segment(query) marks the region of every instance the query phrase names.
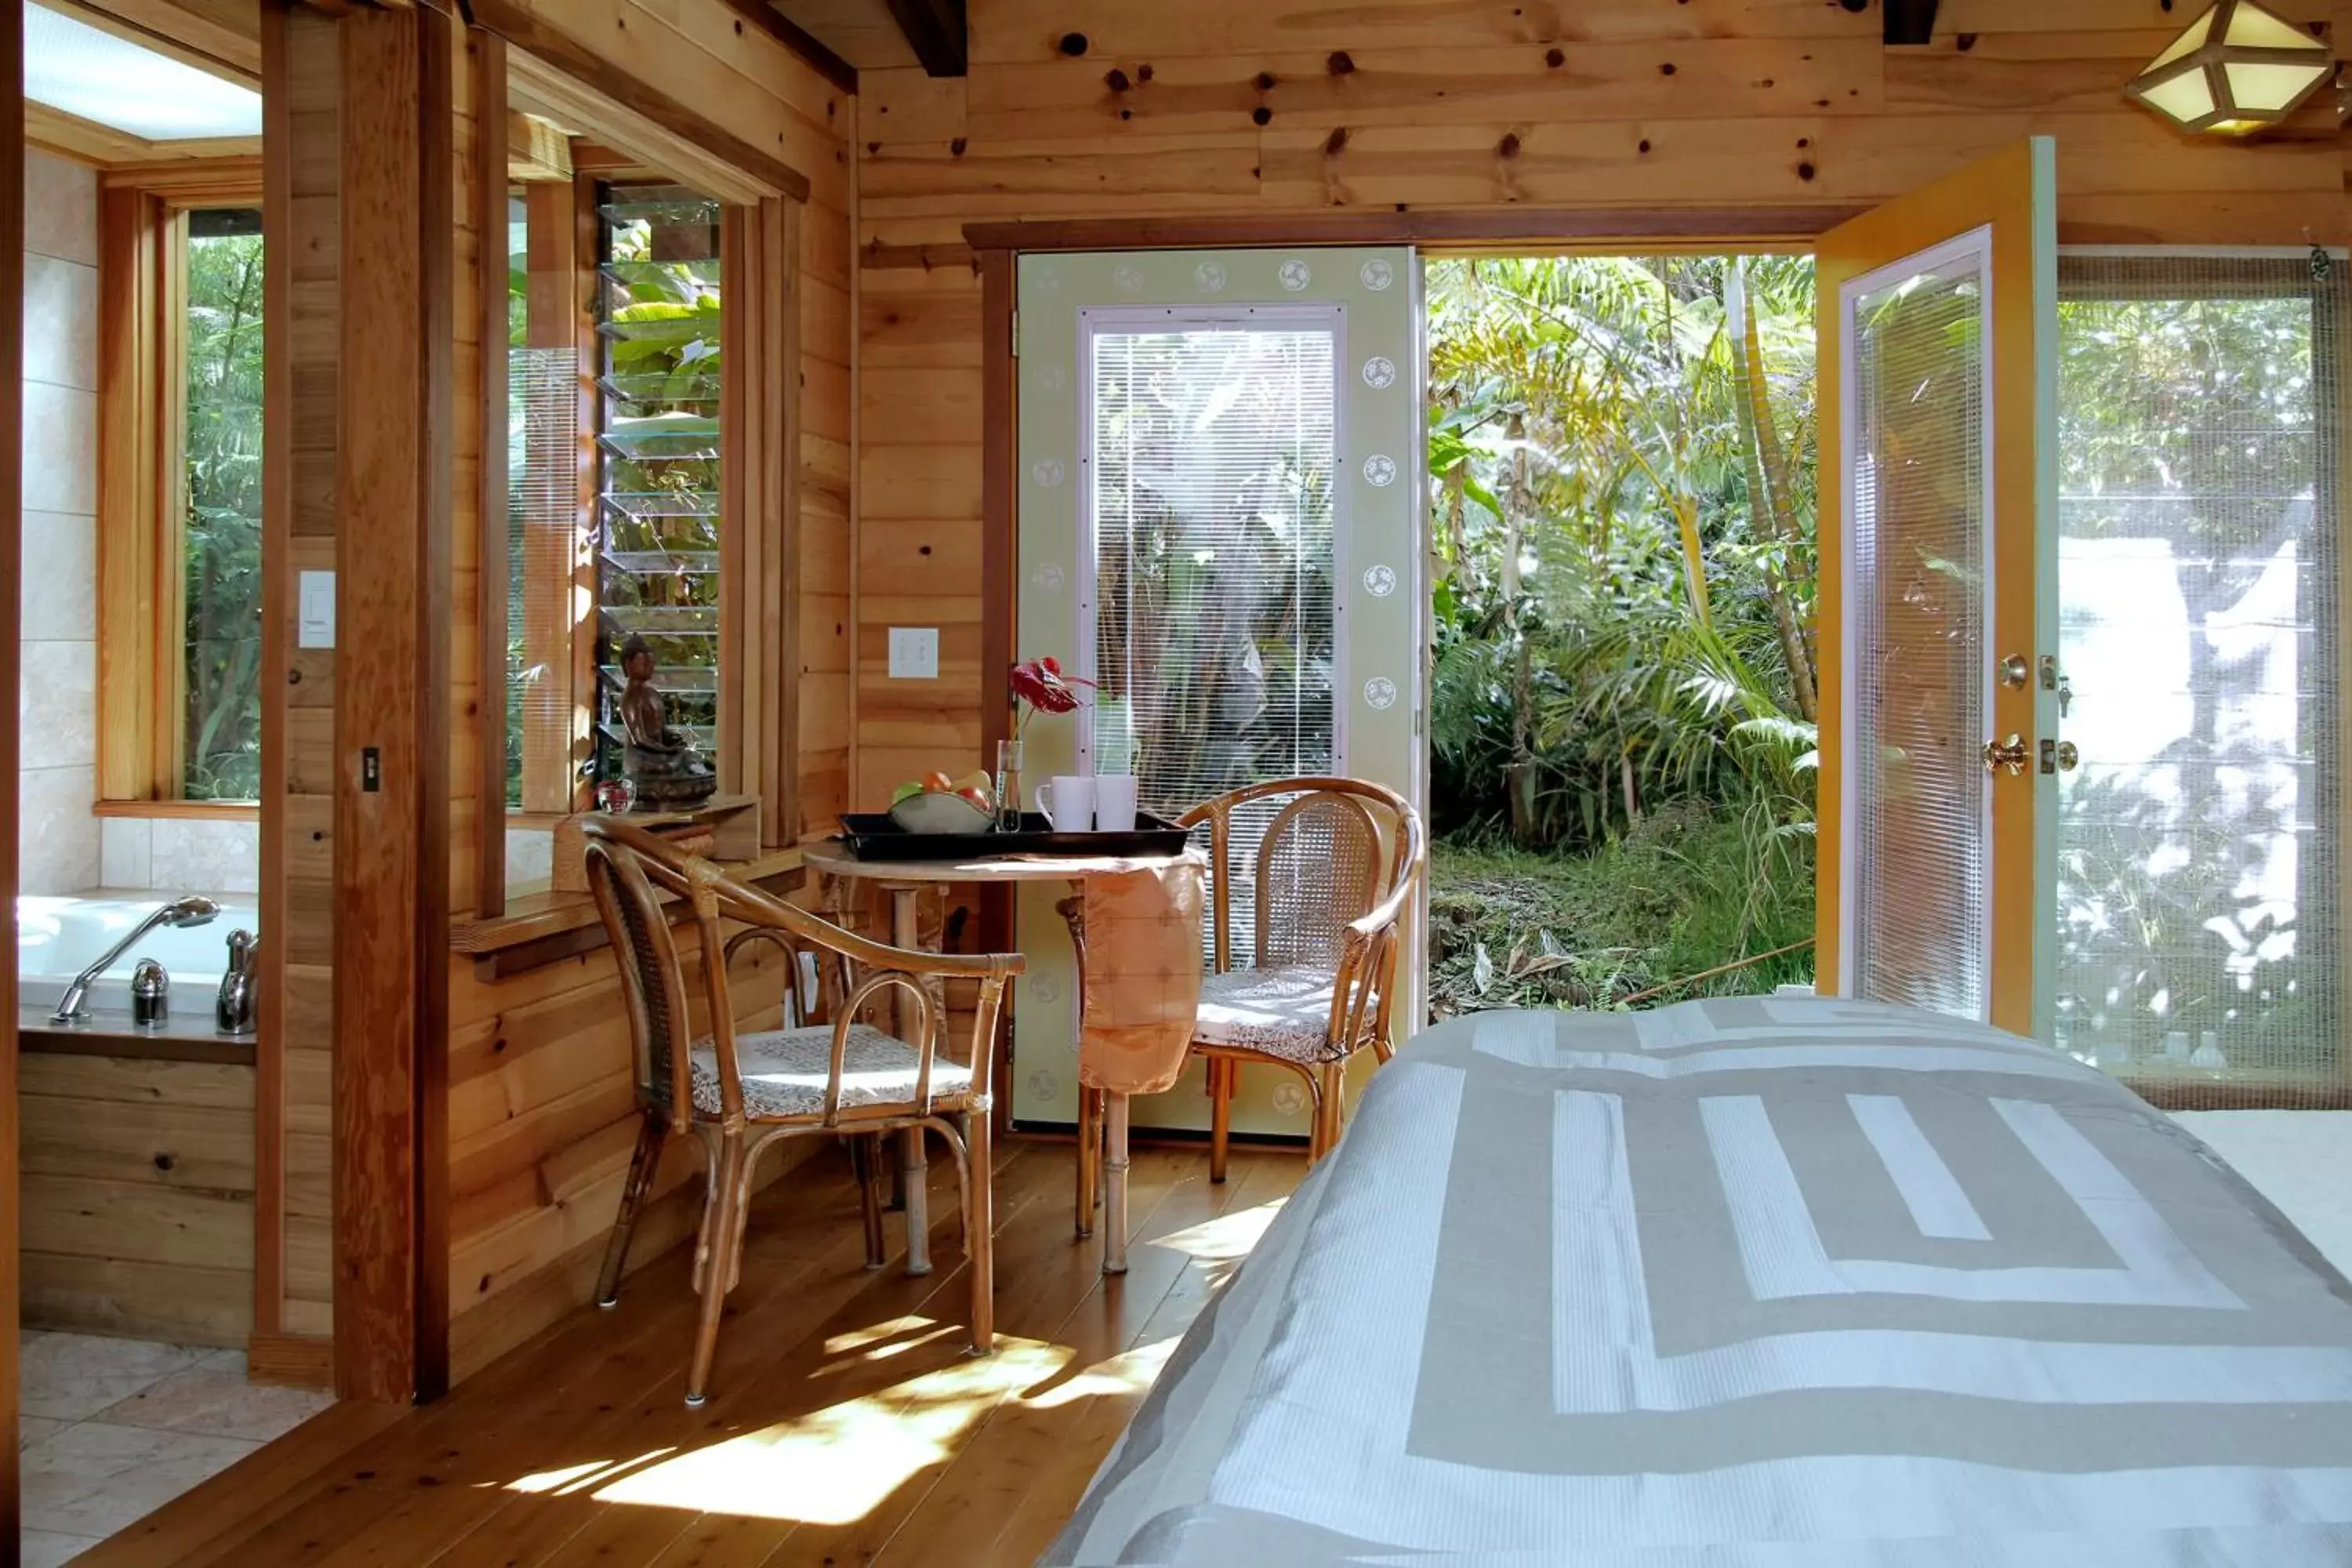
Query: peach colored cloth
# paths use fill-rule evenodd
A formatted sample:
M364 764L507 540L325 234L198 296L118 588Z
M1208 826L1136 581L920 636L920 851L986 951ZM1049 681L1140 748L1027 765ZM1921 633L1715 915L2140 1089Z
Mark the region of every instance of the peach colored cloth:
M1194 1028L1202 981L1202 933L1207 868L1197 856L1160 868L1087 876L1084 886L1086 954L1078 1078L1087 1086L1124 1094L1154 1094L1171 1088L1181 1072Z

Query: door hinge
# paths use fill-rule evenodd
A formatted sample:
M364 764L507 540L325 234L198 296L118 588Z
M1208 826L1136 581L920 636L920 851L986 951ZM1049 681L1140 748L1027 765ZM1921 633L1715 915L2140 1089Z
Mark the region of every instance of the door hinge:
M1017 308L1011 314L1009 328L1009 346L1012 356L1016 359L1020 356L1021 347L1021 319L1020 312Z

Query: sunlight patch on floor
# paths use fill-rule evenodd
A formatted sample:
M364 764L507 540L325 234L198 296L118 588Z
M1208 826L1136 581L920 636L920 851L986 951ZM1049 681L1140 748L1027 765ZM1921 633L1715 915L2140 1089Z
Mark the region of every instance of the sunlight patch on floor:
M1155 1383L1179 1340L1172 1335L1104 1360L1062 1382L1018 1398L1017 1403L1030 1409L1053 1409L1086 1398L1139 1396Z
M1053 1379L1066 1367L1072 1353L1065 1347L999 1336L994 1355L958 1361L882 1390L653 1463L593 1491L595 1500L824 1524L846 1524L863 1518L910 1479L950 1458L968 1432L1009 1395ZM916 1320L875 1331L877 1340L889 1331L930 1326Z
M1151 1240L1150 1245L1171 1248L1207 1264L1235 1264L1247 1258L1282 1209L1285 1200L1276 1199L1251 1208L1224 1215Z

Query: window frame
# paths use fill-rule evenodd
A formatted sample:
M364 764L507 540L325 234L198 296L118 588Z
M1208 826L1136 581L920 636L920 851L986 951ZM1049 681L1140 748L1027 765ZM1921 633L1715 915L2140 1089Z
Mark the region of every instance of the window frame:
M99 196L97 603L98 707L95 816L258 821L259 801L191 800L184 795L186 274L188 214L198 209L263 205L260 160L234 157L110 172L102 176Z
M569 659L541 658L569 720L567 734L534 742L526 723L521 807L505 805L506 593L515 566L508 544L503 440L485 468L481 562L484 626L479 668L484 719L481 828L475 870L477 918L506 914L505 847L508 826L548 829L593 806L590 781L579 770L594 747L596 571L593 552L600 499L594 440L601 424L600 357L595 329L602 186L654 181L705 190L720 206L721 335L726 373L721 394L719 656L717 765L721 793L759 797L764 849L793 846L800 837L797 797L799 274L801 202L786 195L750 198L736 181L709 182L591 142L574 141L571 184L551 180L533 205L537 180L516 178L514 163L498 198L520 184L527 206L528 299L551 307L548 345L555 343L557 313L567 310L581 358L580 475L571 589L574 616L564 637L530 608L541 596L526 586L525 643L550 656L563 647ZM504 435L509 384L507 334L486 332L480 393ZM567 782L549 775L556 761L574 770ZM569 230L557 236L559 210L570 216ZM499 788L490 789L491 758L497 759ZM530 220L544 210L547 233Z

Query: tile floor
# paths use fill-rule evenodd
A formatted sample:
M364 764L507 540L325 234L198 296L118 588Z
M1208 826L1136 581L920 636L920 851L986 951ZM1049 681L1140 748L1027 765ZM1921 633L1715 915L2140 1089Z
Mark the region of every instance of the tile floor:
M249 1384L243 1352L62 1332L26 1331L20 1338L22 1392L19 1442L23 1492L23 1568L53 1568L213 1475L333 1403L322 1393Z

